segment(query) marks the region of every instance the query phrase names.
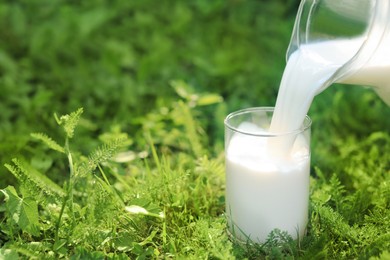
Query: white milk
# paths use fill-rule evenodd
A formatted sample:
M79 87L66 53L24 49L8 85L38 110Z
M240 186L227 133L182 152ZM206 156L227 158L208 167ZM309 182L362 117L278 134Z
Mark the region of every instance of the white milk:
M286 231L294 238L303 237L308 219L310 158L309 141L301 134L296 138L291 155L281 160L270 156L267 147L268 139L273 137L262 137L242 134L236 131L227 144L226 157L226 210L228 218L230 232L237 238L245 242L249 239L254 242L260 243L264 242L271 231L276 228ZM248 131L257 135L265 132L251 123L244 123L237 128L241 131Z
M342 80L340 83L345 83L350 84L371 86L373 88L386 104L390 106L390 32L386 32L386 34L379 47L374 54L363 68L358 70L354 71L352 75Z
M313 44L302 45L299 49L290 56L285 69L280 86L271 127L271 132L286 132L298 129L301 125L315 95L322 89L325 82L346 62L356 53L362 41L340 40L337 41L330 41Z
M363 41L362 37L354 39L326 41L320 43L301 45L299 49L291 55L287 63L280 86L271 127L271 132L284 132L298 129L308 111L314 96L333 82L327 82L336 71L350 59L355 55ZM388 37L383 42L381 46L363 68L351 68L352 74L343 79L338 83L345 83L372 86L386 103L390 105L390 38Z
M309 180L310 155L308 145L304 138L298 137L257 139L253 136L244 136L236 132L227 147L226 156L226 175L227 179L226 196L226 207L231 232L240 239L245 241L248 237L255 242L264 242L269 232L275 228L286 231L295 238L303 236L308 218ZM329 86L332 75L357 53L363 42L363 37L353 39L333 40L303 45L290 56L283 75L269 132L276 133L282 133L294 131L301 128L314 96ZM341 83L345 83L372 86L386 103L390 105L390 37L388 32L380 47L366 64L361 68L352 67L349 76L343 78Z

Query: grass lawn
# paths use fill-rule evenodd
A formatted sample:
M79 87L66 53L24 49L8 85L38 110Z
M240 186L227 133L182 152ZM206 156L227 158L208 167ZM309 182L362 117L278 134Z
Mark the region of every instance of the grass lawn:
M254 1L250 0L142 1L109 1L21 0L0 2L0 259L282 259L390 259L390 108L383 103L372 90L358 86L334 85L316 97L308 114L313 120L311 145L310 214L307 236L299 243L281 231L274 231L264 245L237 244L226 233L225 204L224 133L223 120L227 114L236 110L256 106L273 106L276 99L279 83L285 64L285 56L298 4L297 0Z

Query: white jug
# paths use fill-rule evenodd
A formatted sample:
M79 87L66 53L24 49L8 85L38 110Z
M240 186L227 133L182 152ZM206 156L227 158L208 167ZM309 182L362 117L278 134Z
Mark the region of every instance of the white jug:
M289 47L287 53L287 59L302 45L328 41L345 40L351 40L351 46L354 45L357 51L352 53L343 64L339 64L339 68L323 85L317 92L317 94L335 82L342 83L360 85L364 85L372 87L385 102L390 106L390 0L302 0L297 15Z

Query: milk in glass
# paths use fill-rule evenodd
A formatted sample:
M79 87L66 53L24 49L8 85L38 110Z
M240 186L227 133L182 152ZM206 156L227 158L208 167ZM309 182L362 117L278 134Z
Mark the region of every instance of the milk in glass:
M310 156L309 139L296 135L288 135L282 134L302 129L302 125L315 95L330 85L328 81L335 72L357 52L362 43L362 38L328 41L303 45L290 56L283 75L271 124L266 130L258 128L255 124L245 124L237 126L238 132L234 133L226 147L226 175L227 179L226 196L226 208L230 230L238 239L264 243L268 234L274 229L286 231L294 238L298 238L304 235L308 218ZM370 60L364 68L358 68L341 82L355 84L379 85L386 86L390 81L390 67L388 62L379 55ZM384 87L376 89L383 99L390 104L389 88ZM278 138L267 136L273 134L281 134ZM253 135L246 135L245 132L251 132ZM262 132L266 137L259 138Z
M271 231L277 228L290 234L295 238L303 237L308 219L309 180L310 162L310 123L308 119L301 131L275 135L268 131L271 116L267 117L262 116L263 108L256 108L249 110L240 111L227 117L226 124L232 128L226 128L226 211L228 218L230 234L244 242L249 241L259 243L264 242ZM290 155L283 158L274 157L267 151L271 140L288 137L295 139ZM252 114L241 123L230 122L229 118L239 117L243 113Z

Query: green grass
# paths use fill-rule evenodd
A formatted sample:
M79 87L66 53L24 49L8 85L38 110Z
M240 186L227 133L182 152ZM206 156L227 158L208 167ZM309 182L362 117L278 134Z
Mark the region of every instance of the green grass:
M5 167L0 167L0 259L154 259L388 259L390 255L390 109L370 90L355 86L334 85L315 98L309 114L313 120L310 214L307 236L300 242L294 241L283 232L275 231L264 245L237 244L226 233L224 193L223 119L228 113L241 108L273 105L284 66L284 56L291 32L297 1L160 1L101 1L79 3L70 1L15 1L0 3L0 161Z

